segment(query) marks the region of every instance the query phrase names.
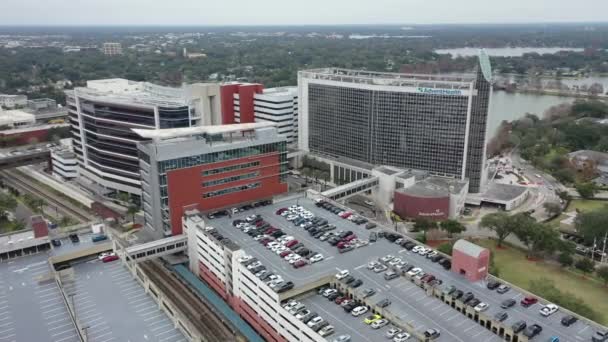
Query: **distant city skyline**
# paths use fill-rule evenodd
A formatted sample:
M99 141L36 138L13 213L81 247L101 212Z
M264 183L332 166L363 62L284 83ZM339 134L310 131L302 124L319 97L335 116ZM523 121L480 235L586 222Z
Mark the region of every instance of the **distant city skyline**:
M410 0L378 0L374 1L350 0L313 0L294 2L275 0L264 0L256 2L241 0L208 2L196 0L159 1L137 0L89 0L85 1L69 0L3 0L0 16L0 25L127 25L202 25L224 26L239 25L322 25L371 24L447 24L470 23L538 23L561 22L604 22L608 11L608 2L603 0L587 0L580 2L562 2L557 7L554 0L522 0L500 1L463 0L459 1L440 0L425 2Z

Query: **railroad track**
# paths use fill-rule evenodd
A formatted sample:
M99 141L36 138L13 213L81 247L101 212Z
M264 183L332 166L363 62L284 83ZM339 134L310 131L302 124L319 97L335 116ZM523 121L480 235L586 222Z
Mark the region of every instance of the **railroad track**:
M32 181L11 171L0 171L0 176L2 176L7 184L11 185L18 189L32 194L44 200L48 205L56 207L58 212L60 212L65 216L71 217L81 223L88 222L95 219L79 208L75 208L57 199L55 195L48 192L41 188L32 185Z
M146 261L139 264L154 284L158 286L162 291L183 313L208 341L237 341L234 332L230 330L218 316L218 314L208 307L200 298L195 295L169 271L154 261Z

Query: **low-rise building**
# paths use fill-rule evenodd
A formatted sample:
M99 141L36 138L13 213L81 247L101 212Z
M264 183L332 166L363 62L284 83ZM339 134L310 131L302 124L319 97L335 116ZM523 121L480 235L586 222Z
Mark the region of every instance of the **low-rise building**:
M26 95L18 95L0 94L0 108L3 107L10 109L18 107L23 107L27 105L28 100Z
M78 175L78 161L75 153L68 150L63 149L61 150L51 150L52 173L55 177L66 180L76 178Z
M105 42L107 43L103 43L102 50L103 54L109 56L121 55L122 53L122 48L121 43L113 42Z
M30 126L34 124L36 119L34 115L17 109L4 111L0 109L0 126L7 128L20 128Z

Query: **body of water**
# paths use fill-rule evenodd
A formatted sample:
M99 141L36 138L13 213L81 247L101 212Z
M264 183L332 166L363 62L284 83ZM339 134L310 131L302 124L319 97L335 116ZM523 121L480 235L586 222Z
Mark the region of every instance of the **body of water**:
M512 57L519 57L526 53L553 54L560 51L575 51L579 52L585 50L581 48L551 47L507 47L503 48L486 48L485 51L489 56ZM466 57L473 56L478 56L480 48L476 48L466 47L467 48L443 49L438 49L434 51L439 54L450 54L455 57L460 56Z
M492 96L488 124L488 133L490 138L494 136L501 122L505 120L512 121L523 117L527 112L542 117L545 111L551 107L557 105L564 103L572 103L577 98L571 97L518 93L510 93L503 91L494 91Z

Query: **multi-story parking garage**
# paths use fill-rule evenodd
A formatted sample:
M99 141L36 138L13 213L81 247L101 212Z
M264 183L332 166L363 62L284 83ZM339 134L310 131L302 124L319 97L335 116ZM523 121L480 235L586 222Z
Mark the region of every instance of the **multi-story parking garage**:
M344 295L360 301L374 312L390 319L392 325L405 330L422 339L427 329L438 329L442 332L439 341L528 341L523 332L514 333L511 327L516 321L524 320L529 325L538 324L544 329L534 340L545 341L551 336L557 336L566 341L587 341L600 326L583 318L570 327L564 327L559 320L568 313L563 309L549 317L540 316L539 310L546 302L540 299L538 304L525 308L518 305L506 310L508 317L501 323L494 318L501 310L501 303L506 299L520 300L529 294L512 286L508 292L501 294L486 288L486 280L471 283L458 273L446 270L439 264L384 239L362 244L353 250L343 253L329 243L313 238L305 229L297 228L284 217L276 214L277 210L299 204L317 216L324 218L337 227L336 231L351 230L363 241L379 229L369 230L315 206L313 200L298 198L240 213L231 218L225 217L210 220L196 212L190 212L183 218L184 229L187 234L191 269L213 288L268 341L324 341L325 339L281 306L289 299L295 299L333 325L335 330L333 337L344 334L361 341L380 341L388 328L375 330L362 323L364 316L356 318L346 312L338 305L317 294L318 287L327 286L339 289ZM324 255L323 261L296 268L250 236L233 226L233 219L244 219L253 214L260 215L266 223L281 230L315 252ZM367 268L369 261L376 261L389 254L415 266L443 281L441 285L430 286L407 274L389 281L384 278L385 272L377 273ZM270 272L294 283L293 289L280 293L261 280L240 261L246 255L256 259ZM469 292L490 307L481 313L446 291L451 285L463 292ZM353 277L362 281L362 285L355 289L334 277L339 270L348 270ZM383 299L388 299L393 303L384 309L376 304ZM373 289L375 294L364 299L364 290Z

